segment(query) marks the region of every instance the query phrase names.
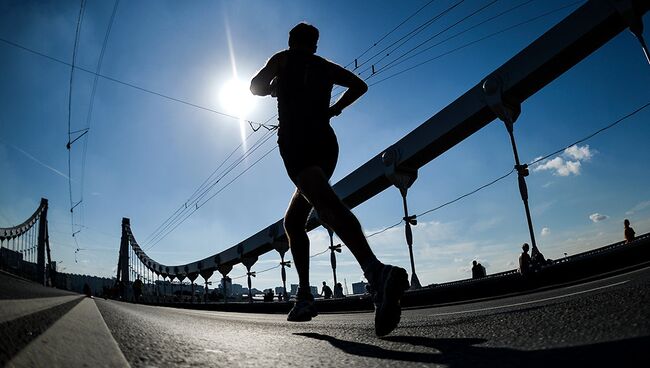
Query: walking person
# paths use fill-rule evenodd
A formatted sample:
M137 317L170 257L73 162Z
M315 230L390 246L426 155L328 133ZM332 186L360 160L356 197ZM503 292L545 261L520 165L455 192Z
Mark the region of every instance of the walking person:
M635 240L635 232L631 226L630 227L630 222L627 218L624 221L624 231L625 243L629 243Z
M353 73L334 63L315 55L319 34L317 27L301 22L289 32L289 48L273 55L251 81L250 91L256 95L277 97L279 122L278 137L279 150L289 177L296 187L284 217L284 225L299 280L299 286L295 305L287 317L288 321L308 321L317 315L309 285L309 240L304 227L313 207L321 221L329 226L348 247L360 265L366 278L372 286L375 305L375 332L379 337L388 334L398 325L401 313L400 300L404 291L409 288L407 272L402 268L383 264L376 257L370 248L358 220L335 193L329 183L338 159L338 142L330 123L330 118L340 115L342 111L365 93L368 88L365 82ZM337 102L330 106L331 93L334 84L348 88Z
M333 293L331 288L328 285L327 286L325 281L322 282L323 287L322 285L321 297L322 296L325 298L323 299L328 299L332 298Z
M519 273L524 276L528 276L531 272L531 258L529 254L528 253L529 249L529 245L525 242L522 246L522 252L519 258Z

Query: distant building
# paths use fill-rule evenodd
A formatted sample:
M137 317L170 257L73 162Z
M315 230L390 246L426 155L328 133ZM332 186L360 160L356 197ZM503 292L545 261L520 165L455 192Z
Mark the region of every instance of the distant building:
M231 296L239 296L243 294L243 289L242 285L238 284L232 284L229 290L228 291L228 295Z
M280 286L281 287L275 287L274 292L275 290L275 295L279 295L284 292L284 288Z
M295 295L297 294L298 286L297 284L291 284L290 295L296 296Z
M319 295L318 290L319 289L315 286L310 286L310 290L312 295L316 296Z
M352 283L352 286L353 294L366 294L367 292L366 287L368 284L362 281L357 283Z

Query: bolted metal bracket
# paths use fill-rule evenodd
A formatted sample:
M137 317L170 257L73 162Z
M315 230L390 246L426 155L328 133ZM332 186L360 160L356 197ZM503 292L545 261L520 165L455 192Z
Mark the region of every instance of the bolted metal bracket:
M512 127L521 113L521 107L520 103L512 101L503 96L503 78L499 75L494 74L485 79L482 86L486 103L499 119L505 123L508 130L512 132Z

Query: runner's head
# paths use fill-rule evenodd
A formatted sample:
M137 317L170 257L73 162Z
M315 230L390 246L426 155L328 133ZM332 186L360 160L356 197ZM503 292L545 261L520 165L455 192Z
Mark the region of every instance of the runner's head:
M290 49L302 49L314 53L316 52L317 44L319 36L319 32L317 28L307 23L301 22L294 27L289 33L289 39L288 43Z

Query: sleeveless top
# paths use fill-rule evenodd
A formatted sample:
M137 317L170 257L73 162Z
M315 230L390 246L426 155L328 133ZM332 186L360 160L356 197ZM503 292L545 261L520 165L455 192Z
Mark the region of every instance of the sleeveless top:
M277 78L277 97L279 121L278 139L293 137L300 138L316 137L320 134L330 129L328 114L333 84L330 72L330 62L316 55L296 50L286 50L281 52L285 61L280 67Z

